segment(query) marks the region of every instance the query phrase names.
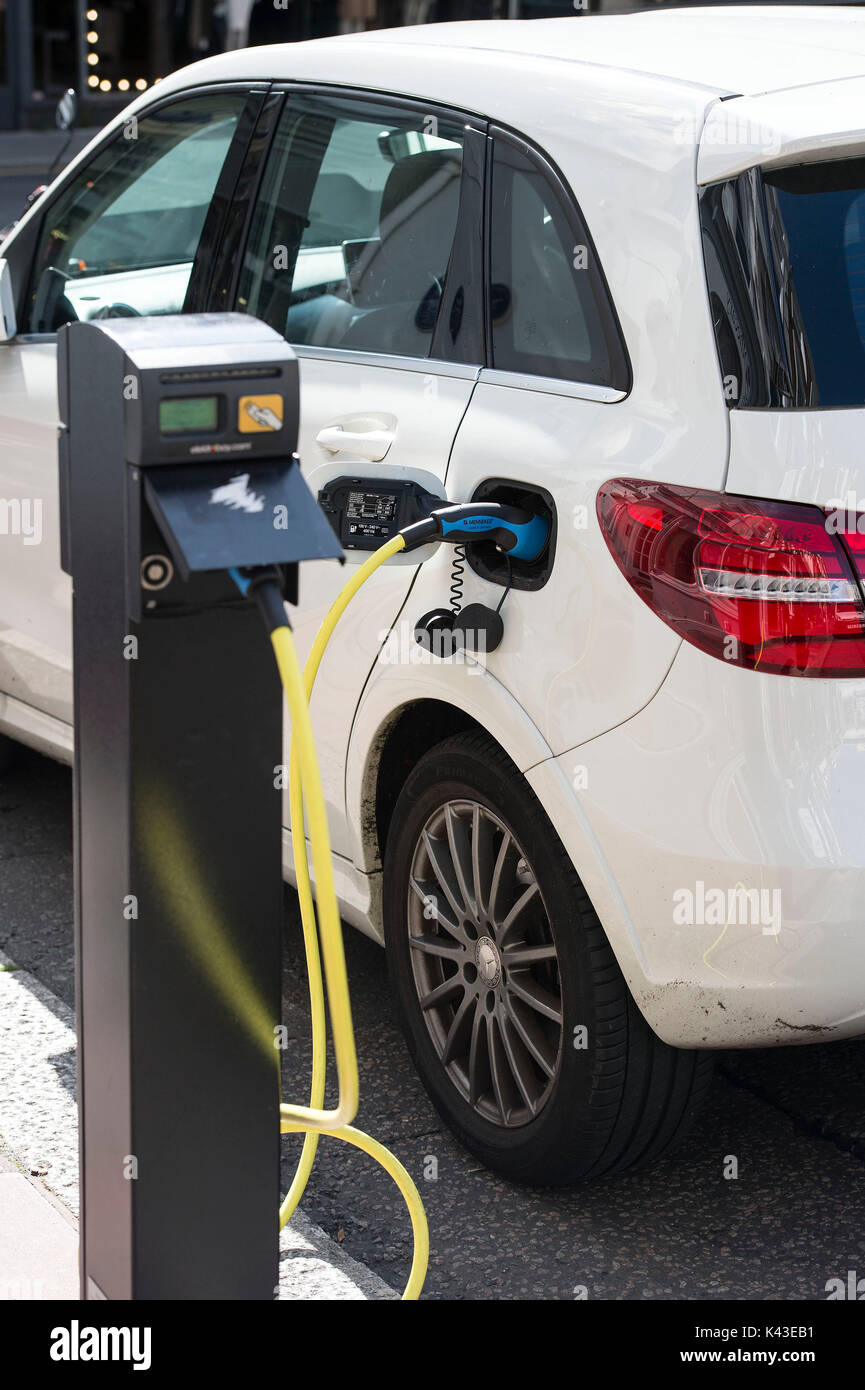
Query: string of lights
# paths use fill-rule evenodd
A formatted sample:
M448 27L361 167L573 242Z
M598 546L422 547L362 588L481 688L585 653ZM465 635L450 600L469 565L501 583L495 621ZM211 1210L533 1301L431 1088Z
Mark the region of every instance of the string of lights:
M85 35L87 48L86 55L86 63L91 70L87 80L89 88L106 93L111 92L115 86L110 79L100 76L96 70L101 62L98 47L101 35L96 27L100 13L95 9L87 9L86 20L90 26ZM124 93L134 90L140 92L146 90L150 84L144 77L132 79L124 78L117 79L116 86L117 91ZM156 77L154 84L160 80Z

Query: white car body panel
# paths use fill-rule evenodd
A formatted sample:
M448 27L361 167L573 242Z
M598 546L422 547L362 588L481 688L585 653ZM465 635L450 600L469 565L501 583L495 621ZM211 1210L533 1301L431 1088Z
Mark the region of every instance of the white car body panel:
M843 409L796 411L734 411L730 412L731 442L727 487L730 492L810 503L829 509L848 506L851 511L865 511L865 461L862 444L865 410Z
M42 712L31 704L20 701L5 693L0 693L0 726L21 743L71 766L73 761L74 745L72 725Z
M578 751L586 788L577 794L582 814L555 821L564 836L581 821L609 880L610 909L598 909L638 1003L664 1040L688 1046L759 1046L855 1036L865 1031L865 939L862 892L865 856L865 680L791 680L731 667L683 643L664 687L640 715ZM705 909L705 923L676 923L674 894L686 888L698 903L702 881L704 902L709 888L764 890L765 920L717 924ZM573 777L574 754L558 761L562 782ZM547 765L528 776L543 797ZM775 932L772 908L780 906L780 930Z
M546 588L506 598L506 640L480 664L419 657L409 641L418 616L448 601L452 551L398 558L360 593L325 658L313 702L343 912L349 921L381 939L381 868L372 814L379 754L393 720L415 701L436 700L462 711L496 738L534 789L583 879L640 1009L661 1038L679 1046L743 1046L807 1041L864 1032L865 862L863 768L865 681L792 679L733 668L686 645L634 593L610 556L594 515L596 488L609 477L628 476L824 504L853 490L862 498L861 412L727 412L715 351L700 243L697 179L743 168L766 152L753 132L728 145L715 139L727 114L762 112L781 152L848 150L865 67L865 22L854 11L750 6L744 40L742 9L434 26L227 53L165 78L156 98L220 82L308 80L443 103L513 127L555 161L580 203L616 307L634 372L630 393L439 363L301 348L302 466L313 490L342 473L413 477L462 501L487 477L503 476L550 490L558 508L557 562ZM71 687L68 581L57 565L55 346L20 341L0 345L0 498L44 497L43 543L0 546L0 728L68 760ZM673 894L699 882L782 892L781 934L748 927L680 926L673 920ZM316 440L323 428L378 418L395 436L381 463L335 453ZM348 570L323 563L303 569L297 631L302 654ZM494 590L466 567L464 601L489 600ZM155 100L148 92L114 120L113 130ZM391 627L405 659L390 659L386 636ZM327 247L318 259L339 270L338 255ZM43 211L35 206L12 236ZM69 167L86 164L92 144Z
M416 477L433 491L443 492L447 459L474 386L476 370L414 360L367 356L361 362L349 354L314 353L301 349L301 419L299 451L303 472L313 492L340 475L396 472ZM349 828L345 813L344 773L352 714L388 628L396 619L419 563L419 554L402 557L403 563L384 567L363 586L323 658L311 704L333 848L339 854L349 854ZM348 552L346 566L330 561L302 567L301 602L294 624L299 656L304 661L321 621L355 565L367 558L364 552ZM316 441L317 434L337 421L393 415L395 438L382 465L345 451L336 455ZM435 395L423 383L435 384Z
M678 474L700 455L706 486L717 487L723 482L725 422L723 415L704 425L717 447L701 449L684 420L656 422L632 395L615 407L545 393L488 385L481 380L458 438L447 479L453 499L469 498L480 481L497 475L542 482L556 501L558 516L555 560L549 582L538 592L512 591L501 610L506 619L503 643L485 659L490 672L516 698L556 754L592 738L637 712L656 692L666 675L681 639L656 621L619 572L609 573L610 555L595 518L595 499L601 482L621 474L665 477ZM418 614L430 609L447 589L450 557L444 554L420 571L413 596ZM496 605L501 593L466 568L465 601ZM621 680L623 665L631 672L627 683ZM531 461L544 457L542 470Z
M41 520L41 541L31 545L24 534L6 534L0 547L0 689L25 704L72 724L71 581L59 568L59 503L57 479L57 416L56 349L53 342L13 342L0 346L0 499L37 510ZM29 743L25 729L20 729L13 710L5 727Z

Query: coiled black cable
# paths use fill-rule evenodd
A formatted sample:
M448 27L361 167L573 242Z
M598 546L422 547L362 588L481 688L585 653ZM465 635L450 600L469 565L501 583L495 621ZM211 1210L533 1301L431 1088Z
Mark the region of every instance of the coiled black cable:
M454 617L460 612L462 606L463 578L465 567L465 545L458 545L454 547L450 589L450 597L449 601Z

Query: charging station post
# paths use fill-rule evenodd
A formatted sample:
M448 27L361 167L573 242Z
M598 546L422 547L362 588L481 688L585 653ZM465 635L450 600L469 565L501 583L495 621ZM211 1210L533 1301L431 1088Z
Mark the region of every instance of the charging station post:
M207 314L72 323L59 333L61 561L73 581L75 720L74 794L76 1003L79 1049L82 1298L124 1299L272 1299L277 1281L277 1212L279 1197L279 1024L282 911L281 800L274 774L282 759L282 693L256 605L244 602L227 571L233 567L277 565L284 595L295 600L299 560L342 556L338 543L301 477L297 460L298 374L296 358L282 337L247 315Z

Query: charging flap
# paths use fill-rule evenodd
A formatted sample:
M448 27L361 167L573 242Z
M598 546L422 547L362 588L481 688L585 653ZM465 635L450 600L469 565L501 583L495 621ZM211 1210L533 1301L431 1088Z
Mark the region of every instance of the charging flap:
M291 564L306 560L344 557L334 532L304 480L296 460L289 458L246 463L226 462L161 467L143 472L145 498L184 579L191 573L270 564Z

